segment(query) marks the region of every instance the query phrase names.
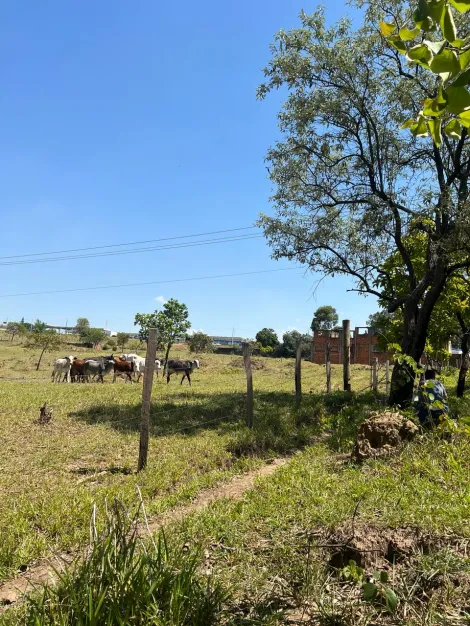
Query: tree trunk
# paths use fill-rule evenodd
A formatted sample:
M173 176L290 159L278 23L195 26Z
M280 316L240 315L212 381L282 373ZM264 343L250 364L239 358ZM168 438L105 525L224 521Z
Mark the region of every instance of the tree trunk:
M39 360L37 364L36 371L38 371L40 366L41 361L44 353L46 349L46 347L44 347L39 358Z
M456 392L457 397L461 398L464 394L465 390L466 378L468 370L469 360L469 356L468 351L467 353L463 353L462 358L462 363L460 368L459 373Z
M433 273L429 278L428 284L433 285L427 292L420 307L419 304L419 295L415 299L410 298L403 308L404 331L404 337L401 343L402 356L410 356L417 365L424 351L430 319L435 306L445 286L446 278L445 268L440 266L434 269ZM411 364L395 362L392 374L389 401L389 406L397 406L403 409L408 407L412 402L415 377L415 373Z
M165 357L165 365L168 361L169 355L172 344L170 341L167 345L167 347Z

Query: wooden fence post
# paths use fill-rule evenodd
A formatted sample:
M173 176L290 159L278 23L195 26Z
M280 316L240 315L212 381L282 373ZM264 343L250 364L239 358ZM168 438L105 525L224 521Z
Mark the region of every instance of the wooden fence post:
M149 439L149 430L150 414L151 396L155 366L157 339L157 332L155 328L150 328L147 348L145 366L145 371L142 395L141 421L140 430L139 454L138 463L138 472L146 468L147 462Z
M386 394L388 398L388 396L390 392L390 367L389 360L387 360L385 365L385 369L386 389Z
M378 359L376 356L373 360L372 365L372 385L373 391L377 392L378 388Z
M325 331L328 333L327 340L325 347L326 355L326 373L327 389L327 393L331 393L331 361L330 350L329 331Z
M247 410L246 421L249 428L253 428L253 383L252 379L251 356L251 351L249 343L245 342L242 344L244 364L247 381Z
M343 387L344 391L351 392L351 380L350 357L350 320L343 320L342 325L343 323Z
M301 380L301 366L302 344L300 340L299 341L296 348L295 376L295 389L296 401L297 405L300 405L302 397Z

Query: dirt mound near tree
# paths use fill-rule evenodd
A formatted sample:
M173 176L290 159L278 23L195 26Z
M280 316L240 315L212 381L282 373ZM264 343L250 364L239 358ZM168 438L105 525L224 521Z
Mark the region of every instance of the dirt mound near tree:
M363 461L368 458L374 458L387 455L400 446L406 441L409 441L415 437L418 432L418 427L411 421L403 417L400 413L392 412L379 412L374 414L370 417L360 426L352 454L352 459L357 462Z
M331 549L329 565L339 569L348 565L351 560L355 561L357 565L367 570L373 567L378 567L386 570L391 565L402 562L418 551L428 553L435 542L431 536L424 533L415 527L395 528L380 528L370 524L359 524L353 530L347 523L343 528L338 529L329 539Z

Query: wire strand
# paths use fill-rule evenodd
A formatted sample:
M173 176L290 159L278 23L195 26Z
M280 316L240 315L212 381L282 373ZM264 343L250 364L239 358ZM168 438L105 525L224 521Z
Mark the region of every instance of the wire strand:
M5 298L25 296L42 295L87 291L111 289L162 284L168 284L206 280L255 275L297 270L301 269L296 267L292 268L283 268L271 270L266 270L238 273L186 278L135 283L122 284L91 287L73 288L69 289L32 292L15 293L11 294L0 294L0 298Z
M161 241L165 241L218 234L259 228L255 226L254 226L212 231L207 232L163 238L156 239L104 245L72 249L55 251L5 256L0 256L0 260L50 255L55 254L66 254L68 253L117 247L133 245L139 245L151 243L155 243Z
M191 242L144 248L137 248L129 250L122 250L110 252L105 252L82 255L69 256L22 260L18 261L8 261L0 262L0 266L7 266L46 263L82 259L134 254L146 252L165 250L169 250L210 245L221 243L227 243L237 241L244 241L252 239L258 239L264 237L260 234L254 234L252 235L241 235L237 236Z

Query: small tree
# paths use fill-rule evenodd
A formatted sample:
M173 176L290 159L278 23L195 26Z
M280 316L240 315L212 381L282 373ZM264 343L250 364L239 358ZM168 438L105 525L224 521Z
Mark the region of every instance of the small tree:
M76 323L76 330L81 337L83 332L90 328L90 324L88 319L84 317L78 317Z
M314 314L311 326L311 331L320 330L331 330L337 326L339 318L336 309L329 305L325 305L327 306L322 306L317 309Z
M20 327L21 327L20 323L16 322L9 322L6 327L6 332L10 334L10 341L13 341L14 337L20 332Z
M60 347L61 343L61 337L52 329L46 329L42 330L38 329L39 330L34 330L29 334L28 339L27 348L36 349L41 349L40 356L35 370L39 370L40 364L43 356L46 351L52 352Z
M106 335L103 329L97 328L89 328L83 331L80 336L81 340L88 345L94 348L102 342L106 337Z
M214 348L213 343L211 337L206 334L202 332L195 332L190 338L189 342L189 346L190 352L195 353L206 353L213 352Z
M279 344L279 340L276 332L272 329L268 328L264 328L256 334L256 341L260 343L263 348L271 347L273 351Z
M188 318L189 314L187 306L172 298L163 304L163 310L156 313L156 324L157 332L162 341L166 343L166 348L165 361L168 360L171 347L177 338L185 336L191 325Z
M34 332L41 332L45 331L47 326L46 323L45 323L38 319L37 318L34 324L30 330Z
M128 342L131 336L127 333L122 332L118 332L116 337L117 345L120 346L121 350L124 350L124 347Z

